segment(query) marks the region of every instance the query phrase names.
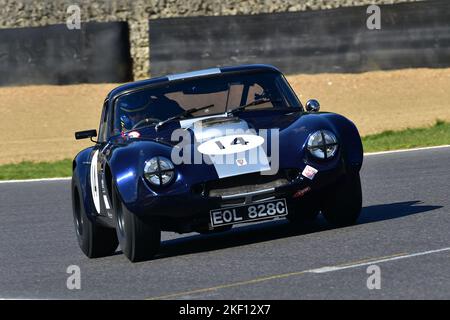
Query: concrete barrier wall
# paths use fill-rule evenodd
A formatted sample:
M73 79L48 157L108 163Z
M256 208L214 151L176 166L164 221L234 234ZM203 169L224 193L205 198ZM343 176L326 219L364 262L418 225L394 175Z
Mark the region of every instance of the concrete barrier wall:
M433 0L432 1L386 5L381 5L381 30L369 30L366 23L368 16L366 6L310 11L266 14L246 16L197 17L150 20L151 58L153 75L160 75L216 66L230 65L244 63L266 63L275 65L287 74L329 72L361 72L365 71L422 67L450 67L450 0Z
M129 24L130 34L130 51L133 62L133 73L135 79L147 78L151 70L149 55L148 19L154 19L176 17L209 16L252 14L317 10L361 5L408 2L416 0L275 0L137 0L48 0L44 1L28 0L0 0L0 28L31 27L65 23L68 16L67 11L68 6L76 4L80 6L82 22L96 21L98 22L125 21Z
M124 82L132 80L132 73L129 41L128 24L124 22L113 22L105 23L92 22L82 24L81 30L68 30L65 24L40 27L5 29L0 29L0 85L45 84L98 83L104 82L113 83Z

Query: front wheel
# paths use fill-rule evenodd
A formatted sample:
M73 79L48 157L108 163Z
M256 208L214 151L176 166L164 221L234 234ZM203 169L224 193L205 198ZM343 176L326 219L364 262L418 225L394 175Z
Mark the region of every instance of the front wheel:
M349 173L335 186L330 190L328 192L327 198L322 211L325 218L328 222L336 226L348 226L356 223L362 208L362 193L359 173L353 174Z
M148 222L130 212L122 202L116 188L114 188L113 205L115 211L114 216L117 237L124 255L132 262L142 261L151 259L157 252L160 246L161 234L161 230L159 224L155 222Z
M118 245L118 240L114 229L100 226L92 219L94 218L88 216L85 209L80 186L78 180L74 177L72 180L72 200L74 224L78 242L81 249L87 257L92 258L102 257L112 255L115 251Z

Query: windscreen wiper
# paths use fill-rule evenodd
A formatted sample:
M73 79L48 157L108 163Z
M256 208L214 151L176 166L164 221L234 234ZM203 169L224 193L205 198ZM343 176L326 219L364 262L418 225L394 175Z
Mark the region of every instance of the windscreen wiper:
M227 112L230 114L235 114L233 113L237 112L241 111L250 106L254 106L265 103L270 102L279 102L282 100L272 100L268 98L260 98L262 99L258 99L244 105L238 107Z
M162 126L165 124L174 120L186 117L191 114L199 111L214 107L214 103L209 105L197 108L193 108L186 110L183 112L158 123L155 127L155 130L157 130Z

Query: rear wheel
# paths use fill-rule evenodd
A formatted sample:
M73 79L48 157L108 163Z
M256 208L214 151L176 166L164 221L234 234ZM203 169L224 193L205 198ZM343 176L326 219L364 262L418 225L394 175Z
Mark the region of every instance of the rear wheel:
M114 229L97 225L92 217L88 217L86 213L78 181L74 177L72 180L72 195L73 217L78 243L84 254L90 258L102 257L112 255L115 251L118 245L118 240Z
M328 191L327 198L322 211L324 216L329 223L338 226L347 226L356 223L362 208L362 193L359 173L353 174L348 173L335 187Z
M116 188L114 188L113 197L114 217L116 228L116 233L122 250L124 254L130 261L135 262L147 260L151 259L157 252L160 246L161 232L160 225L156 222L145 221L128 210L121 200Z

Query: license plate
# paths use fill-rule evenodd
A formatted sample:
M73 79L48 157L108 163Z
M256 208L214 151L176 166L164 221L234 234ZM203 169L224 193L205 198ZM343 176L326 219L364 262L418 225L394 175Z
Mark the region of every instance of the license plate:
M210 217L211 225L214 227L233 224L269 219L277 217L286 216L288 213L286 201L285 199L277 199L275 200L270 200L259 202L254 204L230 207L212 210L210 212Z

